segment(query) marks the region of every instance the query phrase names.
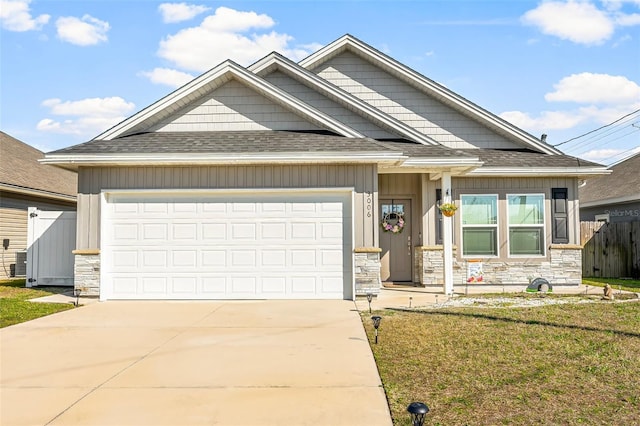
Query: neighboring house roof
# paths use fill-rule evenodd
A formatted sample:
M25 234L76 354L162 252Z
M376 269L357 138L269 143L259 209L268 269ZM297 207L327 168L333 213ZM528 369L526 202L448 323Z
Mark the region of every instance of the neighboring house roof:
M414 171L436 174L447 171L457 175L469 174L488 176L586 176L606 172L603 166L562 155L559 151L351 36L346 35L297 64L273 52L246 69L231 61L224 62L86 143L48 153L43 162L73 169L81 165L218 164L341 162L376 162L383 173ZM314 68L347 50L349 58L359 61L352 68L375 66L383 77L367 75L358 84L340 87L328 76L314 73ZM437 122L429 122L428 128L416 126L416 120L426 120L425 115L418 117L395 100L388 83L402 82L399 96L417 103L426 101L447 107L432 113L440 116ZM471 130L461 145L456 145L461 137L454 133L462 128L446 129L437 125L448 121L468 125ZM487 139L474 145L479 131ZM375 87L386 87L375 93Z
M7 191L21 193L43 197L74 201L77 193L77 173L47 165L41 164L37 161L45 157L44 153L0 131L0 189Z
M588 207L606 204L640 201L640 152L608 168L612 173L605 176L600 176L586 180L585 184L579 190L579 199L581 207Z

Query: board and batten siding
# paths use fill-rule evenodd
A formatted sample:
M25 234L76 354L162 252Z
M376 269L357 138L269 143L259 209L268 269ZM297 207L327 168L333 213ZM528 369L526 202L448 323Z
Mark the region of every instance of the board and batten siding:
M453 198L459 202L461 194L497 194L499 200L498 213L501 218L506 218L506 194L536 193L545 194L546 247L552 244L551 235L551 188L567 188L568 196L569 244L580 244L580 225L578 191L578 179L570 177L546 178L516 177L512 178L485 178L452 178ZM460 230L459 215L454 215L456 229ZM500 239L503 240L507 228L499 230ZM506 220L500 219L501 223L505 224Z
M354 227L355 247L375 247L377 239L377 213L374 206L378 203L377 196L378 178L376 165L366 164L362 165L289 165L237 166L161 167L79 167L77 249L100 249L100 193L104 190L136 189L140 190L157 189L287 189L329 188L354 188Z
M326 80L432 138L447 147L459 149L482 148L499 149L520 148L516 144L493 132L477 122L446 105L440 100L428 96L419 90L352 53L347 51L310 70Z
M62 211L75 210L76 206L75 202L58 202L39 197L31 197L21 194L2 192L0 195L0 240L9 239L9 246L7 250L3 250L3 256L0 267L0 278L8 278L11 274L11 269L10 265L15 263L16 255L16 251L22 251L27 249L28 207L35 207L42 210Z
M306 120L242 84L236 80L231 80L211 93L194 101L149 129L148 131L231 131L266 130L323 130Z
M376 139L397 138L399 135L391 133L377 126L367 119L346 108L334 101L279 71L277 71L265 76L266 80L290 94L328 115L337 119L348 126L361 133L369 137Z

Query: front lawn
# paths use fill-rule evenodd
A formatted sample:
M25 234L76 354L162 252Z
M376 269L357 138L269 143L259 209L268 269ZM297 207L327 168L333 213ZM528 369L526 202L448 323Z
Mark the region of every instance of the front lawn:
M586 285L604 287L607 282L616 290L623 290L636 292L640 292L640 280L621 279L613 278L604 278L586 277L588 278L583 278L582 283Z
M389 402L395 425L411 425L406 406L415 400L426 403L431 409L424 424L437 425L561 424L565 425L640 424L640 302L628 301L623 303L599 302L584 304L553 305L531 308L456 308L422 311L384 310L375 313L382 316L378 345L371 345ZM372 343L373 329L369 313L363 313L363 322Z
M28 302L29 299L46 296L58 293L68 289L57 287L47 287L39 289L26 288L24 279L20 280L0 280L0 328L28 321L37 318L73 308L72 304Z

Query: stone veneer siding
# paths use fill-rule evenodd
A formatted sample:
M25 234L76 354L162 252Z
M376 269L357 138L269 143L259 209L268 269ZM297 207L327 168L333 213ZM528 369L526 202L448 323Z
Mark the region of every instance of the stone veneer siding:
M578 245L551 245L549 249L549 256L544 258L520 260L516 259L500 260L496 259L483 260L484 284L517 285L528 285L531 280L538 277L546 278L552 285L580 285L582 278L582 247ZM416 247L414 260L416 275L415 280L424 286L444 284L444 275L443 246L422 246ZM454 245L453 285L466 285L467 271L467 261L463 259L457 259L457 249Z
M354 250L354 264L355 296L363 296L370 292L375 295L379 294L382 286L380 271L381 266L380 261L380 253L382 251L378 248L358 248Z
M100 290L100 255L99 250L77 250L73 252L75 256L74 265L74 272L75 276L74 281L74 291L80 291L80 296L99 296Z

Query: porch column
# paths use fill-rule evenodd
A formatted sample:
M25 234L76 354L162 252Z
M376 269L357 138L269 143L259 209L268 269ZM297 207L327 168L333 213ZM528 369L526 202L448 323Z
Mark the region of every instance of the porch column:
M444 293L448 295L453 293L453 217L443 216L443 250L444 272ZM451 174L448 172L443 172L441 180L442 203L451 203Z

